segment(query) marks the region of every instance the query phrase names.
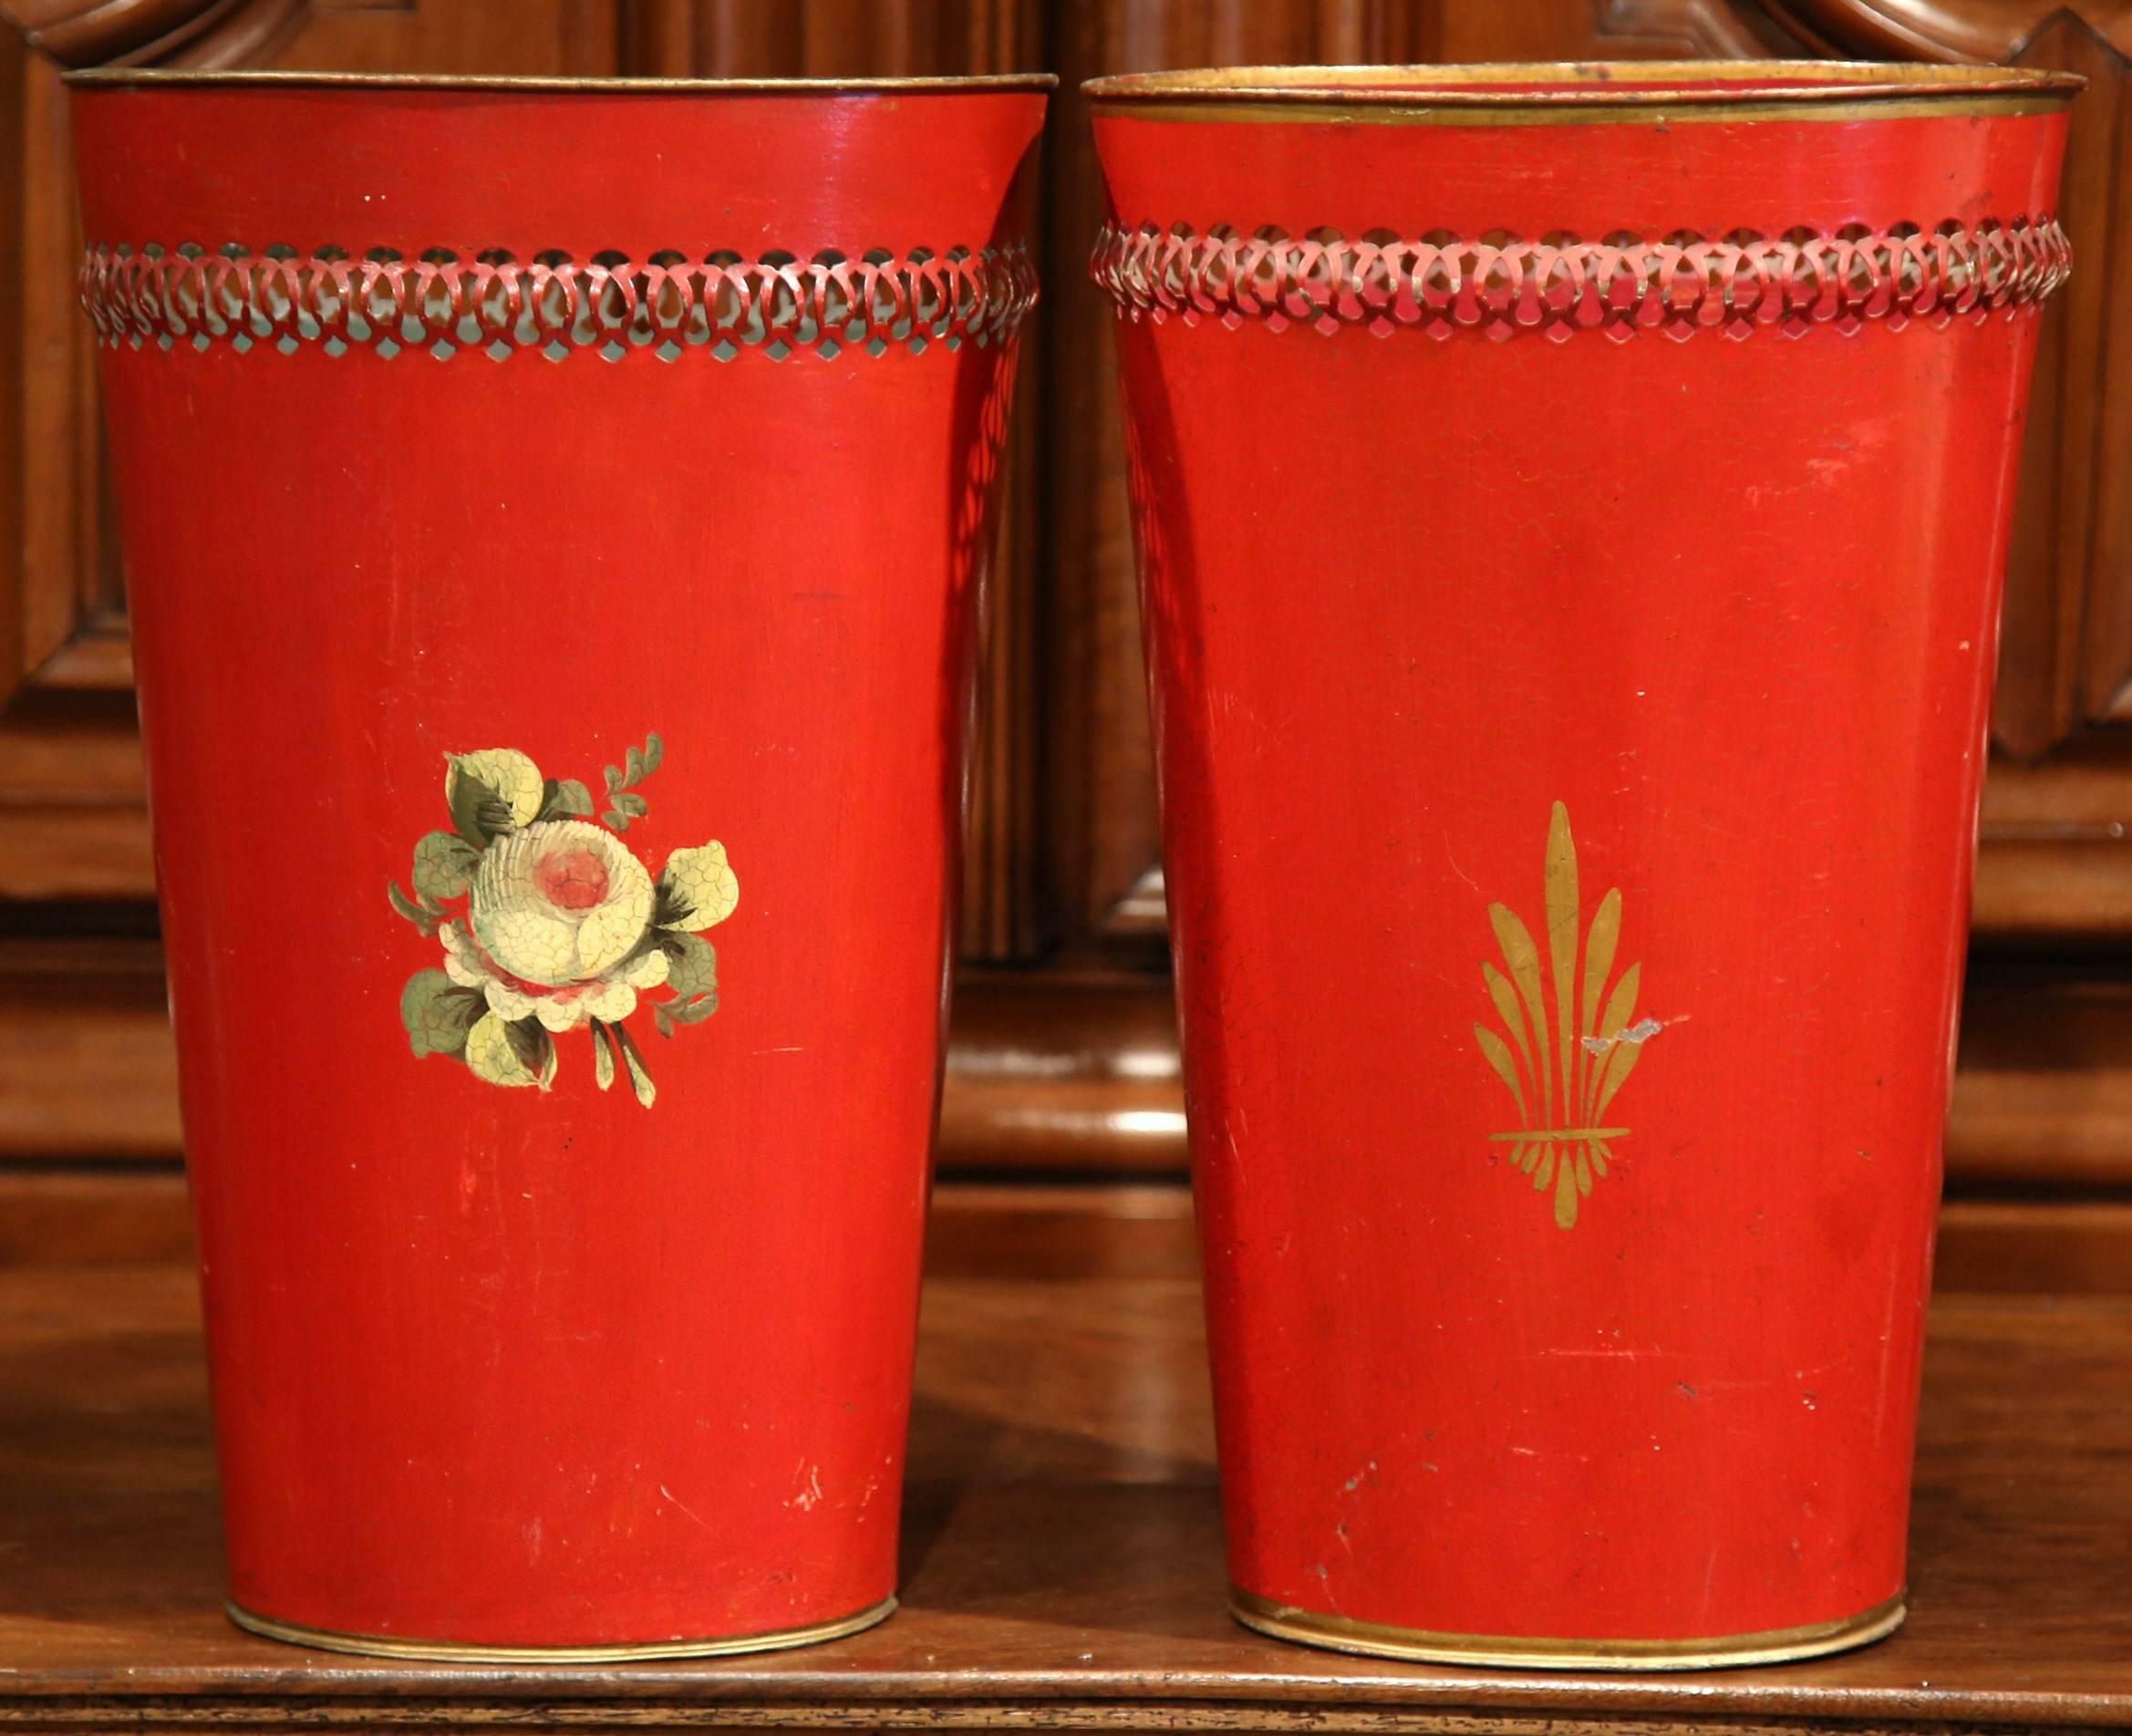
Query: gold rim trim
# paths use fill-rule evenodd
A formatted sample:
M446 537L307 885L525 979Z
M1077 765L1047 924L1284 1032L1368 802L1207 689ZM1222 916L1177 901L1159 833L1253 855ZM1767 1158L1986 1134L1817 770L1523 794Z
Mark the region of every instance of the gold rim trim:
M206 70L98 67L67 72L62 82L77 88L365 89L513 93L664 94L802 96L829 94L945 95L1019 91L1042 94L1057 88L1057 77L1049 73L862 78L586 78L492 75L443 75L268 70Z
M1082 90L1101 109L1135 119L1169 121L1242 120L1462 126L1853 119L1927 115L2037 114L2061 110L2085 85L2085 78L2069 72L1991 67L1801 61L1504 63L1469 66L1325 67L1248 67L1113 76L1087 82Z
M333 1652L447 1662L494 1664L597 1664L660 1659L731 1656L817 1645L856 1634L886 1619L898 1607L892 1596L853 1616L812 1626L729 1638L678 1639L619 1645L554 1648L473 1645L338 1632L276 1620L246 1609L233 1600L224 1605L229 1618L241 1628L272 1640Z
M1905 1619L1907 1591L1853 1617L1789 1628L1683 1640L1590 1640L1475 1635L1408 1629L1303 1610L1231 1586L1230 1612L1244 1626L1274 1638L1342 1652L1455 1665L1539 1669L1664 1671L1728 1668L1798 1660L1861 1647L1892 1634Z

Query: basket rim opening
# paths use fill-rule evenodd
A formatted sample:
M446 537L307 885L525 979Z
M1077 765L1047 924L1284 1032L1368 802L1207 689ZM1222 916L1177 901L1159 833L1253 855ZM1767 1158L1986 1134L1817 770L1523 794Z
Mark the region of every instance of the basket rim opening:
M140 68L119 67L74 69L62 76L66 86L81 89L357 90L513 94L657 95L759 97L836 95L939 96L1048 92L1057 88L1057 76L1048 73L925 77L727 78L418 74L248 69Z
M2087 82L2078 74L2060 70L1991 66L1795 60L1603 61L1374 66L1243 66L1113 75L1085 82L1082 92L1099 105L1265 105L1361 110L1473 112L1512 110L1591 111L1657 109L1727 111L1796 107L1804 115L1825 106L1921 103L1955 110L1984 99L2017 99L2054 108L2071 100Z

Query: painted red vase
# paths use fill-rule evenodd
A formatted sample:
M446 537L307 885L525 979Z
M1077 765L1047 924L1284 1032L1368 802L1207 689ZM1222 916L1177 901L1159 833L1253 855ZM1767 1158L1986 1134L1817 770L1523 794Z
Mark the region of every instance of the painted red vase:
M1117 78L1091 86L1111 212L1092 268L1117 305L1236 1613L1267 1632L1342 1648L1471 1662L1663 1668L1795 1658L1869 1641L1899 1623L1919 1367L2009 509L2039 308L2068 266L2054 208L2073 78L1990 69L1685 66L1233 71Z
M1047 78L747 86L109 74L75 79L88 309L96 325L131 604L206 1311L235 1619L263 1633L323 1646L470 1658L698 1654L798 1644L854 1631L889 1613L952 915L975 610L1019 330L1035 295L1026 238Z

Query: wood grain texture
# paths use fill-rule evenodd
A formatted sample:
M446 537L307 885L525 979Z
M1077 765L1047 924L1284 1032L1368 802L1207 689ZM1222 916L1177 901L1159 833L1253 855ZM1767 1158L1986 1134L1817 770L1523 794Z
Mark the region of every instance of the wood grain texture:
M1681 1678L1546 1677L1375 1662L1288 1647L1247 1634L1226 1618L1212 1436L1196 1288L1185 1282L936 1282L926 1297L906 1513L902 1613L879 1629L829 1648L716 1663L510 1671L327 1658L246 1638L223 1621L210 1450L191 1274L173 1267L0 1273L0 1723L83 1730L197 1723L251 1730L516 1723L604 1727L1325 1729L1511 1732L1816 1730L1955 1731L2132 1728L2132 1600L2125 1596L2124 1514L2132 1510L2132 1308L2091 1304L1949 1302L1934 1312L1914 1514L1913 1615L1901 1635L1868 1651L1784 1669Z
M1190 1277L1198 1252L1185 1188L1183 1099L1167 983L1097 974L1064 982L1001 974L965 987L952 1028L929 1259L938 1272ZM1952 1199L1942 1214L1938 1276L1943 1289L2132 1293L2132 979L2096 982L2031 966L1973 981L1948 1145ZM174 1066L158 949L150 941L0 945L0 1262L121 1260L179 1253L186 1245Z
M1182 1065L1167 976L1066 971L978 973L960 986L950 1027L938 1152L945 1171L1006 1176L1179 1176L1185 1165ZM2096 1193L2132 1202L2132 967L2106 974L2066 966L1994 964L1972 972L1947 1148L1950 1180L1958 1192ZM0 1158L175 1158L181 1151L174 1065L159 948L150 941L49 942L0 941Z
M468 0L412 0L387 6L336 5L330 0L5 0L0 5L0 900L71 898L92 902L140 898L153 891L144 801L133 737L130 660L112 504L104 474L90 331L75 303L74 276L81 248L61 68L94 65L325 67L371 70L600 74L616 71L620 36L616 0L516 0L507 8ZM130 761L123 776L113 777L115 757Z
M968 783L961 947L968 959L1000 960L1032 956L1045 923L1039 903L1040 786L1034 770L1041 722L1037 623L1042 509L1040 459L1049 385L1040 359L1041 337L1025 338L1010 438L1003 462L993 560L983 597L975 732ZM929 4L877 4L872 0L627 0L619 14L621 69L640 77L733 78L960 76L1040 69L1045 60L1043 8L1037 0L936 0ZM1051 260L1039 245L1038 266L1047 301L1057 277L1079 263Z
M1064 0L1053 5L1052 67L1061 77L1047 146L1052 161L1050 257L1060 265L1045 281L1050 540L1046 584L1047 791L1044 864L1054 930L1071 943L1144 958L1162 933L1160 904L1149 897L1159 846L1120 416L1111 350L1113 311L1087 281L1083 263L1104 206L1080 81L1104 73L1266 62L1349 63L1625 57L1744 51L1767 27L1733 18L1721 4L1672 0L1593 5L1589 0L1523 0L1517 5L1459 5L1445 0L1303 0L1206 5L1189 0ZM1247 223L1247 212L1207 217Z
M926 1270L938 1278L1196 1281L1201 1265L1191 1196L1184 1181L1104 1183L1082 1181L991 1183L948 1178L935 1187L926 1235ZM182 1173L175 1163L121 1166L84 1162L0 1166L0 1269L37 1266L111 1266L190 1259L192 1245ZM2085 1201L2045 1203L1990 1198L1952 1200L1941 1207L1935 1276L1939 1294L2132 1298L2132 1203Z
M64 67L229 59L233 64L253 42L288 28L305 10L305 0L7 0L0 5L0 24L10 26L36 53Z
M2132 249L2132 134L2124 124L2132 90L2132 7L2115 0L1733 0L1732 10L1758 16L1796 38L1808 54L1878 58L1996 62L2074 69L2091 81L2075 108L2059 210L2081 260L2071 292L2047 315L2037 361L2011 557L1993 734L2003 750L1987 784L1974 915L1980 936L2070 943L2122 937L2132 925L2132 854L2119 822L2132 793L2132 492L2123 483L2132 454L2132 271L2125 264Z
M966 987L943 1110L942 1162L949 1174L1175 1176L1184 1162L1174 1038L1160 979L1085 993L1086 965L1159 969L1164 920L1108 314L1082 266L1102 199L1074 80L1100 71L1254 57L1358 60L1862 53L2078 64L2102 81L2078 108L2082 315L2046 368L2025 484L2035 521L2017 552L2000 734L2042 756L1998 762L1988 782L1976 908L1982 938L2061 946L2075 965L2050 1004L1972 1002L1949 1149L1957 1188L2117 1199L2132 1182L2132 1090L2110 955L2132 931L2132 753L2122 726L2132 665L2132 539L2120 396L2124 244L2127 3L2104 0L1528 0L1482 7L1427 0L0 0L0 688L17 688L0 714L0 914L22 926L26 900L65 900L115 924L152 890L122 605L91 401L90 359L69 286L75 236L57 66L104 60L492 71L735 73L945 72L1049 66L1065 78L1050 126L1045 300L1025 355L973 789L965 953L1039 966L1014 985L998 972ZM174 1082L157 979L119 980L90 956L28 984L0 970L0 1155L88 1162L177 1152Z
M2071 975L2041 966L2003 966L1972 973L1948 1136L1948 1170L1957 1188L2102 1193L2132 1201L2132 979Z

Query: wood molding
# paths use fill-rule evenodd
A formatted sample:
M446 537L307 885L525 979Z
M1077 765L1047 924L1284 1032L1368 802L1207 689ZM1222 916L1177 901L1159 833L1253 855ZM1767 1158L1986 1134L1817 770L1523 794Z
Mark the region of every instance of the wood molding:
M2009 62L2023 58L2049 26L2073 20L2119 53L2132 56L2132 6L2124 0L1760 0L1760 9L1818 55L1868 58L1992 62Z
M141 66L175 63L212 66L246 65L265 45L296 26L306 6L304 0L0 0L0 26L12 27L29 48L68 68L112 65Z
M0 900L147 901L155 894L147 820L144 771L131 693L103 688L75 689L57 682L20 695L14 705L0 710Z
M351 66L372 68L626 72L660 76L832 76L861 72L906 75L1022 70L1041 63L1041 20L1035 0L968 0L917 12L825 0L793 5L655 0L548 0L552 43L466 0L378 8L316 0L0 0L36 92L39 128L0 181L36 212L37 235L7 305L26 309L21 324L0 318L0 407L21 404L0 426L0 519L31 515L17 565L0 562L0 812L17 822L0 835L0 897L137 897L151 892L143 794L99 780L18 781L9 747L35 736L43 760L66 749L23 710L51 689L129 692L132 667L96 438L92 355L71 296L71 258L78 251L64 126L52 63ZM986 640L966 846L965 952L973 957L1019 958L1035 951L1039 929L1038 631L1033 574L1041 525L1038 477L1045 385L1040 367L1024 364L1002 497L1000 558L987 588ZM52 426L78 431L71 445L28 438Z
M1179 1178L1186 1168L1182 1070L1168 983L1161 975L980 974L959 989L950 1032L937 1151L942 1173L999 1179L1040 1177ZM2132 1201L2132 971L2107 980L2041 965L1981 966L1972 976L1946 1150L1951 1191L1970 1196L2003 1192ZM146 942L16 942L0 948L0 1160L176 1160L181 1149L160 949Z
M1189 1191L1183 1183L975 1183L945 1178L933 1193L925 1262L928 1277L1067 1281L1094 1279L1198 1279L1199 1250ZM174 1163L142 1169L0 1168L0 1266L127 1266L191 1261L192 1231L182 1173ZM1941 1208L1934 1287L1941 1293L2132 1296L2132 1202L2054 1203L1954 1199Z
M1803 43L1777 20L1751 6L1736 6L1724 0L1595 0L1593 33L1607 52L1624 56L1632 45L1638 57L1728 59L1796 57L1803 51Z

